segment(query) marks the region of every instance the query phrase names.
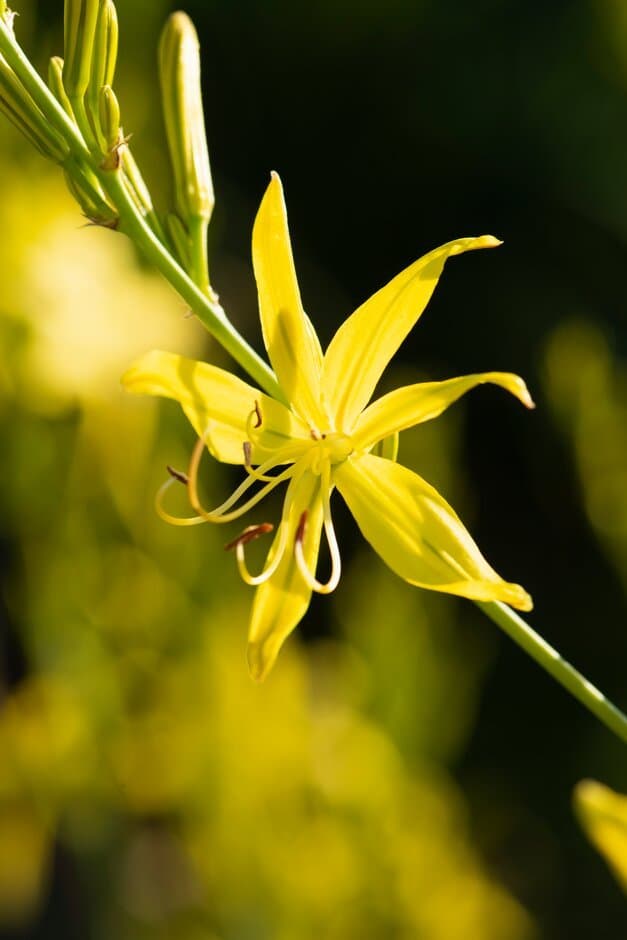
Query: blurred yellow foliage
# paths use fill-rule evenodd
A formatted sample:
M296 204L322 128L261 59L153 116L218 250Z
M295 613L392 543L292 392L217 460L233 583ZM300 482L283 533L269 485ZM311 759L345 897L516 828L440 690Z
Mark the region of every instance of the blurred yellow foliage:
M627 797L616 793L606 786L591 780L581 781L576 789L574 798L576 810L583 826L592 842L606 859L621 886L627 892Z

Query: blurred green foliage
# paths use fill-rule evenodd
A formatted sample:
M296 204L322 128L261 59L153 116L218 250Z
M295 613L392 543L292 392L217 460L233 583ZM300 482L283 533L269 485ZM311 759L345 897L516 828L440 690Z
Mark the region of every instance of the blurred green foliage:
M616 938L625 934L624 900L573 823L569 803L573 782L592 775L625 793L627 764L622 748L529 663L467 605L417 592L395 580L363 547L354 551L338 595L315 603L268 684L251 685L243 660L248 597L215 531L167 529L154 515L151 501L169 463L184 465L192 440L175 406L130 400L117 383L130 360L154 346L224 361L166 288L143 269L121 237L84 226L58 178L1 125L0 432L2 436L2 674L0 678L0 927L8 937L206 940L341 938ZM392 384L495 368L517 370L529 380L540 407L532 420L486 391L438 423L405 435L402 458L450 497L498 570L530 586L537 605L536 626L624 708L626 554L624 277L627 224L627 25L622 0L480 3L396 0L391 4L190 3L204 52L207 119L218 201L211 234L216 285L240 329L256 341L256 301L248 254L252 218L270 168L283 173L304 298L323 338L331 336L340 318L424 250L458 235L491 231L507 242L488 258L458 259L405 350ZM159 27L173 3L123 0L120 86L128 132L157 199L168 193L156 88L156 44ZM19 34L40 63L58 49L62 4L20 2ZM232 477L207 461L207 486L218 495ZM338 514L347 557L352 529Z

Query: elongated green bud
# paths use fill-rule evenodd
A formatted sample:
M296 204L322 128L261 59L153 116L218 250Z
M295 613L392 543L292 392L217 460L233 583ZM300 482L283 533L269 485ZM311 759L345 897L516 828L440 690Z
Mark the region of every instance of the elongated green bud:
M63 163L69 155L69 148L66 142L51 126L44 115L24 88L4 58L0 57L0 107L14 124L44 156L58 163Z
M108 170L118 169L120 165L120 156L119 152L122 139L120 127L120 109L117 97L111 87L107 85L101 89L99 100L99 116L100 128L103 135L106 155L101 168Z
M124 146L121 151L121 159L122 167L133 197L137 206L145 218L149 218L156 219L151 195L129 146Z
M175 184L175 202L178 213L184 222L191 218L210 219L214 204L214 194L209 159L202 102L199 45L198 37L193 24L186 14L178 12L170 15L163 32L159 48L160 73L165 124Z
M73 110L65 89L63 81L63 69L64 63L62 58L56 56L51 58L49 65L48 78L48 82L50 89L55 97L70 117L74 118Z
M88 87L90 77L95 35L100 0L65 0L64 41L64 67L63 74L65 87L70 99L83 97Z
M112 0L100 0L100 4L96 27L89 85L87 92L87 105L93 121L98 115L101 89L107 85L112 87L116 68L118 48L118 21L116 8Z
M116 228L119 220L115 209L108 204L96 187L83 177L79 178L76 173L65 172L66 183L70 192L79 204L86 218L94 224L110 228Z

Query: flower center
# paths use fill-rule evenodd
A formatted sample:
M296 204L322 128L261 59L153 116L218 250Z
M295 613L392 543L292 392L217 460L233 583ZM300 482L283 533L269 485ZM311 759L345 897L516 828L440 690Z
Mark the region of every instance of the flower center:
M311 471L320 475L324 464L333 465L340 463L347 459L354 450L353 442L350 437L340 432L329 432L325 433L316 433L316 437L312 432L315 442L312 448L312 458Z

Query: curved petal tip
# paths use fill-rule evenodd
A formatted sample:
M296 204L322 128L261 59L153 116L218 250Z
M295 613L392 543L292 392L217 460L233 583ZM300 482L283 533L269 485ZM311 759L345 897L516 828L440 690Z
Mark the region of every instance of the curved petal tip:
M516 377L516 385L515 394L524 406L531 410L535 409L536 405L523 379L519 377Z
M478 238L476 248L490 248L497 247L503 244L503 241L491 235L483 235Z
M271 670L275 662L278 650L272 650L269 643L265 642L249 642L247 649L247 659L249 671L251 678L258 682L263 682Z
M450 255L455 255L470 251L488 248L493 248L502 245L502 241L491 235L484 235L476 237L469 237L460 239L456 242L451 244L450 249Z
M530 612L533 608L533 601L531 597L528 593L522 586L515 584L507 584L507 597L502 599L511 606L524 612Z

